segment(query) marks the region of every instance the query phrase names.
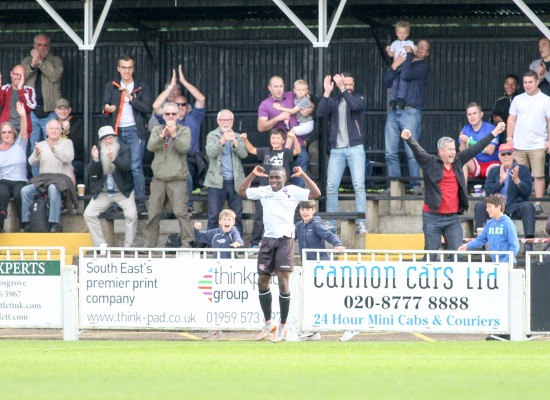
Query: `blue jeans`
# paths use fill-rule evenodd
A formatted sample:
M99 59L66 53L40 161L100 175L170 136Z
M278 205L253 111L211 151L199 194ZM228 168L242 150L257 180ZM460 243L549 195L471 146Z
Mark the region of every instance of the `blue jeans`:
M143 154L145 143L139 138L136 126L131 126L129 127L118 127L118 137L122 142L130 147L131 157L131 170L134 181L135 189L135 196L145 196L145 181L142 163ZM143 200L138 201L143 203Z
M32 129L30 138L31 154L34 150L35 144L45 139L47 135L46 134L46 126L48 122L52 119L57 119L55 112L50 112L50 114L45 117L41 118L37 117L34 112L31 112L31 117ZM37 164L31 167L33 177L39 175L39 162Z
M235 225L241 235L243 234L242 216L243 204L242 197L237 194L234 185L234 181L228 181L224 180L222 189L212 188L208 187L208 230L218 228L219 226L219 214L222 209L226 199L228 204L228 209L233 210L236 215Z
M54 184L49 184L48 189L49 213L48 222L53 223L59 223L60 221L62 196ZM33 202L35 195L42 193L32 184L24 186L21 192L22 200L21 221L25 223L30 221L30 207Z
M305 146L301 146L301 153L297 156L295 161L292 163L292 167L300 166L304 172L307 172L309 166L310 160L309 155ZM301 178L296 177L289 180L293 184L303 188L306 186L304 180ZM293 173L291 170L291 174Z
M421 134L421 127L422 111L416 108L411 107L407 107L403 110L397 110L391 109L388 111L385 129L385 159L388 177L401 177L401 173L399 159L399 148L401 140L401 130L408 129L411 133L412 137L418 142ZM404 144L406 154L408 163L410 177L416 177L420 176L420 168L414 157L412 152L408 145ZM420 185L420 181L412 181L411 187Z
M457 214L447 216L430 212L423 211L423 230L425 237L425 250L439 250L441 246L441 236L444 236L448 251L455 251L462 244L463 234L462 228Z
M338 192L343 174L346 166L349 166L353 186L355 193L355 199L356 211L359 213L366 213L365 171L366 157L363 145L357 145L352 147L338 148L331 149L328 165L327 174L327 212L338 212ZM364 222L364 219L358 219L357 222Z

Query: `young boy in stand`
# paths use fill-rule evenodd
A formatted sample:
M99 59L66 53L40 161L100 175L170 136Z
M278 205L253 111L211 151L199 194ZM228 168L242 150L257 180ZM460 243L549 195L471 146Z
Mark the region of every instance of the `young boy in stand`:
M326 249L325 241L329 242L338 251L343 251L345 248L338 236L328 229L320 217L314 215L316 211L316 203L313 199L299 202L299 209L302 220L296 224L296 236L299 246L300 256L302 256L302 249ZM305 332L299 337L303 341L316 341L321 339L320 332ZM316 252L307 252L306 255L307 260L316 260ZM329 259L328 253L320 253L320 259L325 260ZM345 337L349 336L348 340L356 334L349 333L349 334L344 333Z
M287 176L291 176L291 167L294 158L302 151L295 134L291 131L287 136L281 128L275 128L270 131L270 147L265 147L257 148L249 141L246 133L241 133L241 138L245 145L246 149L250 155L255 155L258 159L265 171L266 177L260 178L259 186L264 186L268 185L268 181L267 176L273 166L280 166L284 168ZM259 248L260 243L264 228L262 217L263 213L261 202L257 201L255 207L254 220L250 243L250 248ZM284 148L285 140L294 142L294 149Z
M219 228L217 228L205 231L201 231L202 227L202 223L198 221L194 223L194 233L195 241L198 242L207 244L209 248L237 248L243 246L244 243L237 228L235 227L236 215L231 209L223 209L219 215ZM223 334L220 330L214 330L208 332L202 339L212 340L217 339ZM231 252L219 252L219 258L232 258ZM217 253L213 253L216 257Z
M513 251L514 257L513 261L516 265L516 258L520 247L516 228L510 217L504 214L505 204L505 198L499 194L493 194L485 199L487 213L491 219L486 223L481 234L474 240L468 243L461 245L457 250L462 251L478 249L488 243L491 251ZM509 262L508 255L498 255L499 262ZM497 258L496 254L490 254L494 263Z

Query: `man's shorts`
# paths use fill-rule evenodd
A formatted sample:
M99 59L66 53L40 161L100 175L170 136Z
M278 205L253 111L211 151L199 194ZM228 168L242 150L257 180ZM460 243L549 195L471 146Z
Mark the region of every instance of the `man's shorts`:
M470 177L481 177L486 178L490 170L493 168L500 166L500 161L496 160L488 162L480 162L475 158L471 160L473 161L475 166L474 171L473 173L468 175Z
M534 177L545 177L545 167L546 153L545 149L527 150L517 150L517 148L514 152L514 158L519 164L527 166L531 171L531 175Z
M294 239L289 237L276 238L262 238L257 261L257 271L259 275L276 275L277 272L293 272L294 262Z

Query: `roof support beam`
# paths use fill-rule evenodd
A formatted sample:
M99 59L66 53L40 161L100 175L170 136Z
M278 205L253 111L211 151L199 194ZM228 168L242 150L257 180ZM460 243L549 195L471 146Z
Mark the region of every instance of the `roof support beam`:
M80 50L93 50L103 26L112 3L112 0L107 0L105 4L94 33L93 28L93 0L85 0L84 9L84 41L78 35L63 19L46 0L36 0L37 2L52 18L78 46Z
M531 21L543 34L545 36L550 40L550 31L546 25L542 22L522 0L513 0L518 7Z
M272 0L281 10L311 42L314 47L328 47L342 13L342 12L347 0L341 0L335 14L333 15L330 27L327 32L327 24L328 0L318 0L318 31L319 37L317 38L311 31L295 14L284 2L284 0Z

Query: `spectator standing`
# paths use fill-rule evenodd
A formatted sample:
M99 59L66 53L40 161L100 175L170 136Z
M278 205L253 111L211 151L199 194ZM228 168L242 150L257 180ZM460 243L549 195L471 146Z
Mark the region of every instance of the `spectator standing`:
M72 139L75 155L73 161L73 165L75 176L77 182L83 182L84 178L84 156L85 152L84 143L84 130L82 120L72 114L72 107L68 100L64 98L60 98L56 103L56 107L55 112L57 116L57 120L61 123L62 131L62 137Z
M332 76L327 75L324 80L324 94L318 105L317 117L330 117L330 154L327 172L327 200L326 204L328 212L338 212L338 193L342 177L347 164L350 171L354 190L356 211L365 215L366 211L366 201L365 178L366 158L364 146L365 131L364 124L366 101L362 95L354 93L355 80L351 73L345 73ZM365 218L356 220L357 232L361 234L367 234ZM331 219L326 223L331 231L336 232L336 220ZM337 92L332 96L336 84Z
M144 149L149 133L147 129L147 116L152 110L151 105L152 101L149 86L143 82L135 80L134 76L135 66L135 61L133 57L128 55L124 55L118 58L117 70L120 76L120 80L114 80L105 85L103 97L103 113L109 116L109 123L114 129L122 142L130 147L132 162L132 175L134 179L135 191L135 196L142 197L146 195L145 188L145 182L142 163ZM143 201L138 199L138 212L145 213L146 209Z
M466 112L467 118L469 123L462 128L459 137L459 151L463 151L470 146L476 143L488 134L493 131L496 127L490 123L483 121L483 113L480 106L477 103L473 102L467 105ZM486 178L490 170L500 164L497 149L499 140L496 137L490 144L472 159L466 163L465 177L479 177Z
M50 225L49 233L62 232L60 220L62 201L62 191L67 191L73 195L72 200L76 199L72 161L74 157L74 150L72 140L61 138L61 125L55 118L47 122L46 129L47 139L37 143L33 152L28 159L30 166L40 164L40 174L32 178L29 184L22 189L22 230L28 231L30 218L30 207L35 196L41 193L48 192L49 212L48 221Z
M0 73L0 107L2 110L0 114L0 123L7 122L11 122L15 129L14 134L20 130L21 122L19 113L16 106L17 102L21 103L25 109L27 134L30 134L32 130L31 111L36 107L36 102L34 90L31 86L25 85L25 68L21 65L15 65L10 73L11 84L2 85L2 76Z
M245 177L242 162L248 155L246 148L240 134L233 131L234 116L230 110L223 109L218 113L217 120L218 128L212 131L207 135L206 146L206 152L209 158L209 165L204 184L208 189L208 230L215 229L219 219L220 212L226 200L229 208L235 213L235 224L241 236L243 232L242 217L242 198L236 191Z
M545 95L550 96L550 39L546 37L541 37L538 42L538 50L541 58L535 60L530 64L529 69L536 72L538 76L538 87Z
M550 150L550 98L541 91L538 86L538 74L531 70L523 73L523 87L525 92L515 97L510 107L507 125L507 140L515 149L515 158L518 163L529 167L534 178L534 189L536 197L543 197L545 188L545 165L546 155ZM537 214L543 213L542 205L538 200L535 204L535 209Z
M31 50L30 55L23 59L21 63L25 69L25 81L30 86L34 88L35 93L36 105L31 114L32 131L30 139L31 149L33 153L36 143L44 138L47 132L46 127L49 121L56 118L55 109L57 100L61 97L60 84L64 69L62 60L58 56L54 56L50 51L51 42L49 37L42 33L34 37L34 48ZM39 163L31 169L33 176L39 175Z
M4 227L4 222L7 217L7 210L10 197L13 197L17 214L21 215L22 200L21 193L22 188L27 184L27 162L26 153L28 137L27 120L26 110L24 106L21 102L17 102L16 107L21 123L19 136L13 124L7 121L3 122L0 126L0 233L5 232Z
M153 173L150 190L148 221L145 226L145 232L146 247L156 247L158 238L160 221L163 215L165 204L169 201L178 220L180 228L182 241L182 247L190 247L193 240L192 226L186 209L186 205L189 197L186 180L188 176L188 171L186 159L186 155L190 147L191 135L189 128L177 124L176 120L178 112L176 103L166 103L164 107L163 117L166 124L157 126L153 129L147 147L155 155L151 166Z
M271 95L263 100L258 107L258 116L257 127L259 132L270 132L274 128L282 129L286 132L297 127L298 123L296 114L292 114L275 108L275 104L279 104L283 108L291 109L295 107L294 103L296 95L291 91L285 92L285 83L282 77L274 76L269 79L268 89ZM301 150L291 166L300 166L305 172L309 165L309 156L307 152L307 148L308 135L306 134L297 137ZM305 183L296 176L291 182L303 188ZM305 108L301 113L303 117L309 116L314 108Z
M200 153L201 149L201 126L206 113L206 98L200 90L186 79L180 63L178 68L179 78L179 82L189 93L196 100L193 108L187 98L181 94L178 83L176 80L176 71L172 70L172 78L166 89L156 98L153 104L154 114L158 124L164 123L162 114L156 113L171 96L175 97L172 101L178 105L178 112L177 123L181 125L189 127L191 134L191 146L187 157L192 157L194 153ZM195 178L198 172L195 165L188 159L188 166L189 172L188 187L189 195L193 190ZM188 203L188 212L194 212L192 203Z
M519 77L514 74L510 74L505 77L504 84L504 95L498 99L496 101L491 112L491 119L492 123L496 126L500 122L506 123L509 115L509 111L511 103L514 97L518 94L519 84ZM506 135L499 135L499 145L506 142Z
M262 340L272 333L271 342L279 342L285 338L287 330L286 324L289 311L290 299L289 279L294 267L294 213L299 202L305 200L312 200L317 198L322 194L317 186L300 167L294 167L294 175L302 177L307 186L308 190L294 185L283 186L287 179L285 169L280 166L273 167L269 174L269 185L250 189L250 185L256 177L266 177L264 169L258 165L245 179L238 189L238 193L245 198L261 201L264 210L263 217L265 229L258 257L258 287L260 304L264 315L265 325L256 340ZM280 322L278 326L273 323L271 313L272 298L270 288L271 276L277 276L279 290Z
M401 140L400 133L403 129L408 129L417 143L420 139L421 133L422 114L425 104L426 91L430 69L426 61L430 53L430 45L427 40L423 39L418 41L415 49L409 46L405 46L407 53L406 57L397 57L388 69L384 78L384 84L385 88L391 88L396 79L407 82L407 89L404 109L389 106L385 128L385 160L389 177L401 177L399 157L399 149ZM419 177L420 169L409 147L405 146L410 177ZM414 195L421 194L420 181L411 181L410 185ZM390 103L398 99L390 97ZM397 73L399 68L401 72Z
M437 144L438 152L437 156L427 153L414 139L411 132L406 129L401 133L401 137L411 149L415 158L422 168L425 187L425 197L422 216L423 220L423 230L425 237L425 250L439 250L441 243L441 236L444 237L448 250L456 250L461 244L463 236L462 228L458 216L469 208L468 194L463 171L463 166L490 143L494 138L504 130L504 124L499 124L500 131L494 131L472 146L457 154L455 140L449 137L443 137L439 139Z
M88 168L90 177L94 180L93 197L84 212L84 217L92 238L95 247L108 247L99 219L99 215L110 207L113 203L117 203L122 209L124 213L125 224L124 247L129 247L133 245L137 230L138 218L134 195L134 181L131 172L131 154L130 149L125 143L120 143L117 135L111 126L103 126L98 131L99 148L94 145L91 150L91 158Z
M494 168L488 175L484 187L486 196L490 196L494 194L500 194L505 200L504 213L514 219L522 219L524 233L526 238L535 238L535 207L529 200L532 190L533 183L529 168L514 161L514 147L510 144L506 143L499 146L499 157L501 164L499 168ZM486 204L482 202L475 203L474 224L475 230L482 228L489 217L486 210ZM524 247L524 251L531 251L533 247L531 243L526 243Z

